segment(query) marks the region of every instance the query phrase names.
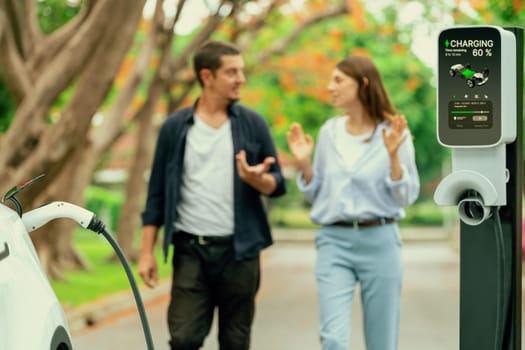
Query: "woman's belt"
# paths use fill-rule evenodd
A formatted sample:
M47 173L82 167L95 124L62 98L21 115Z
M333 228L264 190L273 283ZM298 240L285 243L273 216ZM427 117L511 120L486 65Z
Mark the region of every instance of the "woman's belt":
M347 227L360 228L370 227L383 225L393 223L397 220L393 218L379 218L377 219L369 220L365 221L361 221L357 220L353 221L337 221L331 225Z

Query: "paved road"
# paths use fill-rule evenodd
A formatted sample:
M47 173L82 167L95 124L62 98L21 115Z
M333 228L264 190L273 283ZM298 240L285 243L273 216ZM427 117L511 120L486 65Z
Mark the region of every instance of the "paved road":
M253 333L252 350L318 350L317 320L318 312L313 267L315 259L315 251L311 242L279 242L262 254L262 281ZM448 241L412 242L404 243L403 255L405 268L399 348L405 350L438 350L459 348L458 314L459 306L459 256ZM74 350L142 350L146 348L138 316L133 309L99 323L94 327L73 331ZM167 333L165 315L168 298L166 293L162 293L146 305L156 349L167 349ZM354 306L351 349L364 350L360 303L357 297ZM204 346L204 350L218 350L215 326Z

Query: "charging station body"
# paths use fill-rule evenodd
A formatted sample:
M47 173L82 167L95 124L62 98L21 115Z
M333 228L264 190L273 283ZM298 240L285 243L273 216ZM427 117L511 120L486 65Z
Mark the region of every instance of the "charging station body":
M513 142L516 136L516 91L515 87L516 73L516 40L512 33L499 27L491 26L471 26L467 27L456 27L444 30L439 34L438 47L438 73L437 133L439 142L445 147L466 148L492 147L499 144Z
M440 33L438 41L438 68L437 139L440 144L452 149L452 172L441 181L434 194L435 203L442 206L457 206L460 223L460 350L521 350L521 267L522 155L523 139L522 135L523 101L523 29L517 27L503 28L492 26L464 26L446 29Z
M473 191L480 197L480 204L484 206L503 206L507 204L506 186L509 174L506 164L506 144L513 142L516 138L516 103L517 99L516 84L516 39L513 33L502 28L494 26L469 26L445 29L439 35L438 43L437 138L441 145L452 148L452 172L438 185L434 197L436 204L444 206L455 206ZM460 209L460 218L470 224L479 224L479 222L462 214L468 213Z

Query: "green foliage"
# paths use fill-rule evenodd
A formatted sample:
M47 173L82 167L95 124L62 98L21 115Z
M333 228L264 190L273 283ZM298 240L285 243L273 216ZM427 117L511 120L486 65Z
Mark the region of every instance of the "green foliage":
M76 15L80 10L82 1L79 2L79 5L71 5L71 2L60 0L39 0L37 3L37 14L41 30L45 33L49 33L61 27Z
M14 116L15 112L15 103L11 95L3 81L0 75L0 133L5 132L8 128Z
M493 17L494 23L501 23L501 25L514 26L517 24L521 24L525 18L525 9L521 1L503 0L489 0L488 5L486 11L490 11Z
M109 227L112 232L116 232L120 216L121 207L123 203L124 197L122 192L111 191L98 186L89 186L85 193L85 204L86 208L94 213L104 221Z
M417 202L412 206L408 207L405 211L406 213L406 217L400 221L400 225L405 226L439 226L443 225L443 212L442 208L436 206L432 199L426 199Z
M273 227L288 228L315 228L319 226L315 224L310 220L309 213L309 208L290 208L276 207L270 211L269 216L270 223Z

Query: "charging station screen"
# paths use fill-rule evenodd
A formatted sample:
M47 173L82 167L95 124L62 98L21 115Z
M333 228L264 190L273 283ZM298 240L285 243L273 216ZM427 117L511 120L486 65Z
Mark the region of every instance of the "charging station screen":
M438 58L438 130L440 141L448 146L474 146L491 145L497 143L501 136L501 118L499 114L501 102L501 36L497 29L489 27L469 27L465 28L453 28L445 30L439 35Z
M493 119L492 114L492 101L467 101L450 101L448 107L448 115L449 127L453 129L477 129L492 128Z

